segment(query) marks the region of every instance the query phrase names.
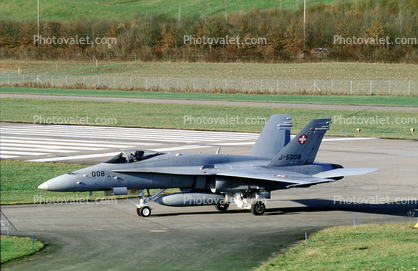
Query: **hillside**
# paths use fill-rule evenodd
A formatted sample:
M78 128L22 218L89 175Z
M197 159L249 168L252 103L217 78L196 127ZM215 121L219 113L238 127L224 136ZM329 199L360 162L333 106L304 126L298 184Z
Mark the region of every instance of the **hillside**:
M249 0L184 0L147 1L129 0L40 0L40 16L42 21L65 21L74 20L82 18L93 18L123 20L128 20L133 18L136 14L145 15L165 14L178 19L179 14L179 3L180 5L182 18L197 16L198 17L210 16L218 14L224 16L226 4L227 14L240 11L248 11L254 8L262 10L273 8L293 9L299 6L303 5L303 0L296 1L290 0L261 0L257 1ZM31 21L37 21L37 0L15 0L13 1L0 1L0 19L9 19ZM315 5L320 2L325 3L330 3L337 2L337 0L307 0L307 5ZM355 0L345 1L352 2Z

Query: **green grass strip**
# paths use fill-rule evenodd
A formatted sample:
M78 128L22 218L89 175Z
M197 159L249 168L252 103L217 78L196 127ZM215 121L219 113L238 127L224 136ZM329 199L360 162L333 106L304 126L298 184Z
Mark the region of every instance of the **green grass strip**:
M79 169L86 167L87 165L62 163L39 163L18 161L6 160L1 160L1 204L12 204L35 203L40 203L41 199L47 199L55 197L68 198L87 198L89 194L88 192L82 193L62 193L46 191L37 189L40 184L52 178ZM92 195L91 199L95 199L99 195L98 192ZM103 196L102 192L99 196Z
M261 132L267 119L274 114L291 114L293 124L292 133L296 133L306 125L312 118L330 118L333 122L327 135L359 136L389 138L418 139L418 132L412 133L411 128L418 130L418 112L408 111L345 110L327 109L287 108L257 107L251 106L193 105L146 103L85 101L12 98L1 98L1 121L49 124L55 120L55 124L76 124L103 125L133 127L183 129L252 132ZM362 129L360 133L356 132L358 128ZM236 121L230 121L231 117Z
M224 101L272 102L285 103L300 103L323 104L358 105L393 106L403 106L414 107L418 106L418 96L359 96L337 95L280 95L258 94L222 94L200 93L159 92L104 90L76 89L40 88L25 88L1 87L0 93L21 94L56 95L79 96L121 97L124 98L142 98L165 99L211 100Z
M114 196L104 197L103 191L95 192L90 197L89 192L55 192L40 190L37 187L44 182L60 175L90 166L88 165L64 163L43 163L9 160L1 160L1 205L22 204L111 204L117 204L115 199L119 198L132 197L130 196ZM170 189L166 192L177 192L179 189ZM152 190L152 192L157 190Z
M11 236L9 237L2 235L1 238L1 263L16 259L21 257L33 254L39 251L44 248L45 244L35 239L33 250L32 247L32 239L27 237L15 237Z
M310 236L308 242L308 247L305 247L305 242L301 241L299 244L277 258L257 269L259 271L282 270L391 270L413 270L418 269L418 229L413 229L413 225L409 224L388 224L384 225L364 225L335 227L323 230Z

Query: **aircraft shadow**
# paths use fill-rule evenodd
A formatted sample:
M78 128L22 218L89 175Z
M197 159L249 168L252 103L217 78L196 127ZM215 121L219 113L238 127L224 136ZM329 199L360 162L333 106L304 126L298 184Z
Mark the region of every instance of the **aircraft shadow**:
M277 208L272 208L266 209L266 214L270 215L281 214L286 214L304 212L334 211L340 211L359 212L364 213L385 215L406 216L407 218L409 211L413 211L418 208L418 204L408 203L397 204L395 203L373 204L363 203L347 203L329 200L321 199L304 199L300 200L291 200L304 205L299 207Z
M291 200L305 206L294 207L272 208L267 207L264 215L289 215L302 212L313 212L340 211L355 212L384 215L392 215L406 217L408 216L407 212L418 209L418 205L410 203L395 204L395 203L374 204L360 203L345 203L335 202L331 200L319 199L303 199L299 200ZM250 210L235 209L224 212L216 211L218 210L208 211L182 212L182 211L170 213L158 214L153 214L153 216L162 217L207 214L229 214L250 213Z

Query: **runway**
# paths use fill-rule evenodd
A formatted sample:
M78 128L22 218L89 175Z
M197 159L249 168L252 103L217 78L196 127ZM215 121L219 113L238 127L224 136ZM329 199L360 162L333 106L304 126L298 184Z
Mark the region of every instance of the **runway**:
M0 131L1 146L0 159L15 159L39 162L69 162L89 164L99 163L117 154L122 150L133 149L150 149L165 152L193 152L197 149L208 149L213 153L220 147L240 146L253 145L257 139L259 134L255 133L243 133L194 131L188 130L134 128L64 125L45 125L1 123Z
M134 205L126 200L79 204L57 204L2 206L2 210L19 231L12 231L12 235L31 236L48 243L45 250L35 255L2 265L3 270L214 270L252 270L304 238L305 232L309 235L320 229L337 225L353 225L353 217L356 224L399 223L410 222L407 211L418 212L418 182L417 177L418 141L402 140L324 137L316 161L340 164L346 167L378 167L379 171L366 175L348 177L333 183L304 188L275 191L266 203L266 214L258 217L232 206L226 213L218 213L213 206L199 207L165 207L152 202L153 214L148 218L141 218L136 214ZM5 159L91 163L103 161L111 154L129 148L163 149L173 152L214 152L222 145L221 153L236 154L248 154L259 134L102 127L51 126L1 123L1 155L16 156ZM3 153L5 142L8 148L11 153ZM52 152L47 150L74 151L70 152Z

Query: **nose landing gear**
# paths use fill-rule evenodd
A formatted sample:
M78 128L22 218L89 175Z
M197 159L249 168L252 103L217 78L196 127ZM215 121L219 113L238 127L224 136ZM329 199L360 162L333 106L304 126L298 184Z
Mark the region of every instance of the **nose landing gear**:
M128 199L131 202L137 206L137 214L142 217L148 217L152 214L151 213L152 208L149 206L148 202L153 200L166 190L166 188L162 188L164 189L161 189L151 196L150 195L147 199L144 195L144 190L140 190L139 197L140 197L139 202L139 204L137 204Z

